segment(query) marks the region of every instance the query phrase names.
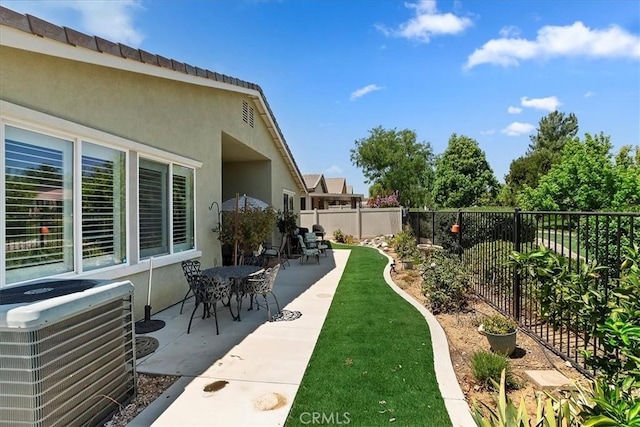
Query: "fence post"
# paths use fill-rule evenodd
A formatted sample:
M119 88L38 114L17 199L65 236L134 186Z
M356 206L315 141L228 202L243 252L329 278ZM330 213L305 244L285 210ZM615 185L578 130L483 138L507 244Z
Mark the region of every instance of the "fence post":
M431 244L434 245L436 244L435 239L435 212L433 209L431 212L431 226L432 224L431 231Z
M463 251L462 244L463 224L462 219L462 210L460 209L457 214L457 223L459 227L457 236L458 238L458 250L459 260L462 262Z
M516 320L520 321L521 311L521 284L520 275L515 265L513 268L513 292L514 304L513 308L514 312L514 316ZM513 239L514 251L521 252L521 208L515 208L514 213L514 222Z

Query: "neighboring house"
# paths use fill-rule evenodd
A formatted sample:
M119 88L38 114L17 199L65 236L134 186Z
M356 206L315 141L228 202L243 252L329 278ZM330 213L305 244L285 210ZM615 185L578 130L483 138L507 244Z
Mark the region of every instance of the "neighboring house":
M363 198L363 194L353 194L353 190L352 186L346 184L346 178L325 178L323 174L304 174L303 176L308 194L302 196L300 204L301 210L326 209L337 207L344 207L354 209L361 206Z
M260 86L97 37L93 37L0 7L0 137L5 174L2 178L1 238L0 288L43 278L80 278L129 279L135 284L136 318L141 318L146 300L149 259L154 258L152 307L157 311L179 301L188 289L179 264L182 260L199 258L204 268L221 262L220 242L212 229L218 225L215 205L240 193L269 202L277 209L299 209L299 199L306 194L306 186Z

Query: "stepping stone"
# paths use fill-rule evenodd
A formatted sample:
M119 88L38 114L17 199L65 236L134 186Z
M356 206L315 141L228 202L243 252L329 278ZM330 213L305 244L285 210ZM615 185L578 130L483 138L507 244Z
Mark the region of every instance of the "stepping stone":
M554 370L526 370L525 373L538 389L542 390L557 389L561 389L566 390L575 388L570 379L558 371Z

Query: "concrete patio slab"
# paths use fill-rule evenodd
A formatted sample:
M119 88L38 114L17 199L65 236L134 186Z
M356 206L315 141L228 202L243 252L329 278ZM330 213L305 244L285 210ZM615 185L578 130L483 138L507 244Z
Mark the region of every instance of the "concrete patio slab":
M216 336L213 318L201 319L201 308L196 311L190 334L185 333L193 307L193 299L188 300L181 316L179 304L153 316L167 322L167 327L148 335L158 338L160 345L156 352L138 361L138 371L146 373L182 375L182 379L168 390L164 405L149 405L130 425L185 426L283 425L293 402L349 256L351 251L335 250L317 264L301 264L294 262L277 276L274 288L282 309L301 312L302 316L292 321L268 322L265 309L247 311L248 304L244 305L240 322L233 321L227 309L218 308L220 334ZM205 386L216 381L226 381L224 388L214 392L203 391Z

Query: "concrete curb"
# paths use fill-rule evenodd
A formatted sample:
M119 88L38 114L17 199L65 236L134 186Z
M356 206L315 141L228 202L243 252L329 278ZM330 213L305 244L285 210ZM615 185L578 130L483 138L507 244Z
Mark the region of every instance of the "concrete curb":
M469 406L460 387L451 362L448 343L445 332L433 314L394 283L391 277L390 270L390 264L394 261L391 257L379 248L377 248L379 252L385 256L389 260L388 264L383 273L384 278L388 285L398 294L418 310L424 317L430 329L434 356L434 367L438 384L453 426L456 427L475 427L476 425L471 415Z

